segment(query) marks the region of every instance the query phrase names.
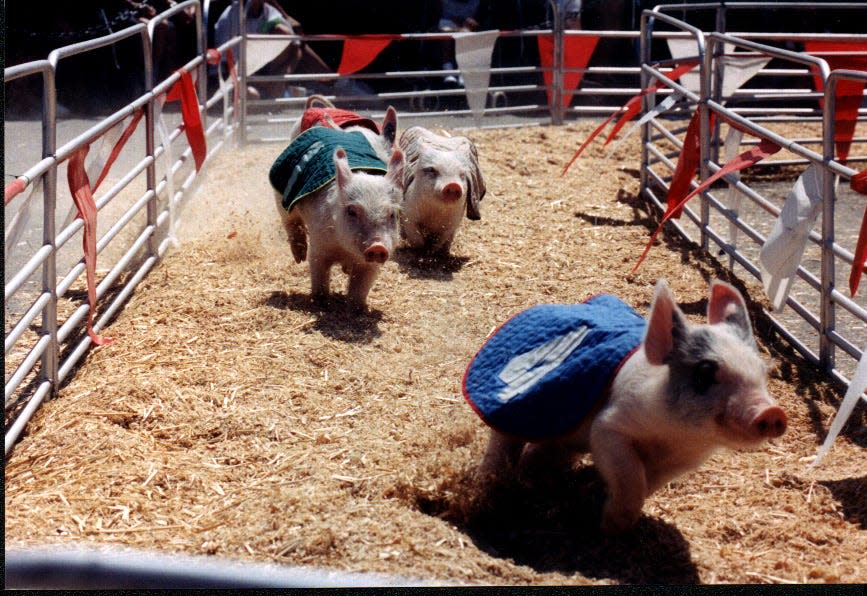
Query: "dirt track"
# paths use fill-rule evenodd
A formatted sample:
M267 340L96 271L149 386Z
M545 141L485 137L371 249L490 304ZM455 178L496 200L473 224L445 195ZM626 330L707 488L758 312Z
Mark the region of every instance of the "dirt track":
M596 529L605 489L587 456L564 475L542 477L495 494L482 494L471 478L487 437L483 425L461 398L460 383L465 366L491 330L517 311L542 302L577 302L597 292L614 292L645 313L657 277L666 277L688 316L700 321L706 306L707 280L727 275L706 253L677 240L664 239L635 276L627 275L654 225L637 193L634 146L627 143L607 162L591 151L562 179L559 170L592 125L474 132L488 186L480 222L464 222L450 260L430 263L402 250L386 265L369 298L370 311L354 319L346 315L340 295L325 309L310 304L307 266L292 263L268 190L267 169L282 147L262 145L220 155L184 216L183 245L152 273L106 332L116 343L94 351L58 398L43 407L6 464L6 547L51 543L120 544L166 551L383 573L472 584L867 582L867 480L865 460L867 409L860 405L824 463L813 473L806 469L839 403L840 388L824 381L782 341L772 335L760 309L767 304L758 284L731 280L747 294L764 355L775 363L769 388L789 414L790 430L777 443L753 452L719 452L697 472L671 483L648 500L636 531L622 538L603 538ZM332 284L342 292L346 276L335 274Z

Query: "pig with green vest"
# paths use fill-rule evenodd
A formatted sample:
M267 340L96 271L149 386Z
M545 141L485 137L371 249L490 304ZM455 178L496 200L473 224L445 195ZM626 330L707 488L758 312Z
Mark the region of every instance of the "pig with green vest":
M399 239L399 212L404 190L403 176L404 156L402 150L394 149L387 164L382 160L365 135L356 130L347 131L324 126L313 126L297 136L273 163L268 178L274 189L277 209L287 233L292 255L297 263L309 260L312 298L318 302L324 301L330 293L330 270L338 264L348 276L347 303L354 311L366 308L368 295L383 265L389 258Z

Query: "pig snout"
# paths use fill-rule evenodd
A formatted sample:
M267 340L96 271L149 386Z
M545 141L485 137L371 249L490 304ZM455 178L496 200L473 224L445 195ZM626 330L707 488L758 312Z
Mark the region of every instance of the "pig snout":
M739 444L749 445L765 439L777 438L784 434L787 427L787 416L784 410L772 400L766 396L758 397L751 399L733 399L729 404L727 414L722 414L718 421L727 430L727 434Z
M775 438L781 436L785 431L787 427L787 416L784 410L778 406L772 406L764 409L752 420L750 427L754 433L763 438Z
M445 201L454 202L459 201L463 194L463 189L460 184L451 181L444 186L441 192L442 197Z
M365 260L370 263L385 263L389 257L389 250L382 242L375 242L368 247L367 247L364 253Z

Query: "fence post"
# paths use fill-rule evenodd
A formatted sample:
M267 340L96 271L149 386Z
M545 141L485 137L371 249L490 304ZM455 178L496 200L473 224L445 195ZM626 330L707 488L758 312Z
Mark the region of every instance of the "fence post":
M639 36L640 66L639 75L639 89L646 89L650 83L650 76L645 71L644 65L650 64L652 35L654 20L650 11L646 10L641 14ZM640 174L640 194L644 194L648 188L648 180L649 156L648 145L650 138L651 122L647 121L641 127ZM646 94L643 99L642 114L653 108L652 103L655 99L655 94Z
M49 336L50 340L41 359L39 375L40 380L49 382L51 387L49 397L56 397L58 390L58 370L59 354L57 312L57 259L56 236L57 165L56 160L45 173L43 180L43 245L50 245L52 248L43 266L42 292L47 293L50 297L42 312L40 334ZM42 158L56 155L56 83L55 79L56 63L49 63L43 70L42 150Z
M833 246L835 237L834 218L836 175L826 166L823 171L822 230L820 279L821 285L819 315L819 356L820 366L827 371L831 371L835 366L834 344L828 336L835 329L835 308L830 296L835 286L835 264ZM836 93L837 77L829 76L825 79L824 92L823 129L823 164L834 160L835 144L835 128L834 115L836 108Z
M561 125L564 120L564 113L567 107L563 105L563 99L564 39L564 23L560 12L560 8L554 0L547 0L552 10L553 20L553 69L551 81L552 81L552 96L553 105L551 110L554 125Z
M700 148L699 175L700 182L704 182L710 175L709 161L714 158L711 138L710 113L708 106L708 101L713 93L722 86L713 84L718 81L718 75L714 72L716 63L715 57L719 47L724 47L711 37L707 42L702 60L702 71L700 75L699 102L696 108L699 112L699 144ZM710 212L707 191L702 191L699 196L700 204L700 245L706 251L709 247L709 237L707 230L709 222Z

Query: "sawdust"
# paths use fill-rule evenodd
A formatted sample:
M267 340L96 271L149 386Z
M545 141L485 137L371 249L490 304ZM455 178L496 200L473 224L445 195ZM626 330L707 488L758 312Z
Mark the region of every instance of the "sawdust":
M636 275L628 275L657 221L638 197L636 141L624 142L606 162L600 148L592 148L561 178L563 166L594 124L583 122L566 126L472 132L488 187L480 222L463 222L449 260L423 261L403 249L385 266L362 315L348 315L340 293L324 308L311 304L307 266L294 264L273 206L266 170L283 147L267 145L220 153L185 213L181 245L148 277L106 332L117 339L113 345L93 350L58 398L44 405L7 461L5 476L6 547L47 544L116 545L477 584L867 582L867 497L865 409L860 405L826 461L814 472L806 470L843 393L771 332L761 308L767 305L759 284L730 278L714 258L693 245L664 235ZM579 301L597 292L614 292L645 313L658 277L666 277L687 315L699 321L704 313L709 278L727 278L747 294L764 357L775 362L769 388L789 414L790 430L776 443L751 452L720 451L699 470L670 484L648 500L636 531L622 538L604 538L597 529L604 488L588 456L567 473L484 495L471 479L487 438L484 426L460 396L463 369L488 334L511 315L536 303ZM332 287L344 292L345 276L336 273Z

